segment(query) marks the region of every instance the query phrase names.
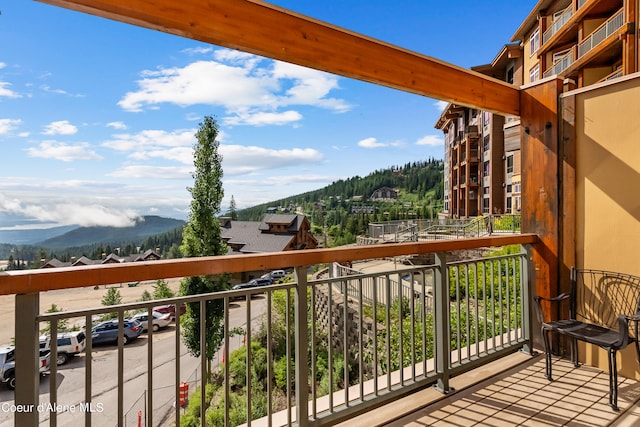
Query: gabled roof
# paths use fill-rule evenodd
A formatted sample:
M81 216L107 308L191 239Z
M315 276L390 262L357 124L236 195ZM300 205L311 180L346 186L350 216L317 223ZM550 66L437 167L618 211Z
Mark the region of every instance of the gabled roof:
M53 268L66 267L71 266L71 262L63 262L55 258L53 258L43 265L41 268Z
M222 238L226 241L232 251L231 245L237 246L238 245L242 246L239 252L246 253L279 252L284 250L296 236L289 234L274 234L265 232L260 228L265 222L249 221L230 221L227 227L221 229Z
M263 231L269 231L270 229L269 225L271 224L288 225L288 232L294 233L300 230L300 228L305 218L305 215L295 214L269 214L264 217L263 221L259 224L259 229Z

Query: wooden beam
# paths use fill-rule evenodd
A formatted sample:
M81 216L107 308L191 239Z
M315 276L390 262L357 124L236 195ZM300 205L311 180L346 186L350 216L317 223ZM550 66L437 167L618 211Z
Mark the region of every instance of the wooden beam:
M561 267L563 248L563 230L564 214L561 202L561 176L564 171L561 149L558 142L558 102L562 87L562 79L551 79L521 90L521 130L522 194L527 196L522 198L521 227L523 233L534 233L540 237L541 244L534 247L533 257L532 261L535 269L535 283L534 296L553 297L559 293L560 273L566 270ZM557 319L560 313L551 313L551 319ZM535 330L540 325L533 325Z
M184 37L247 52L425 96L503 114L519 115L519 90L514 86L494 79L381 41L340 28L288 10L254 0L39 0L47 3Z
M23 294L54 290L110 284L214 274L260 271L337 262L347 262L369 259L380 259L406 255L452 251L518 244L539 244L538 237L532 234L522 234L498 236L494 234L490 237L422 242L371 245L354 247L348 246L329 248L244 255L234 255L170 259L164 260L40 269L36 270L14 270L0 272L0 295Z

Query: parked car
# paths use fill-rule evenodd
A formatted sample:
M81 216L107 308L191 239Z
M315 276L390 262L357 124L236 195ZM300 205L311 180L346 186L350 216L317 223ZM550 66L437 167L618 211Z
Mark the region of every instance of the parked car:
M169 313L171 321L175 321L176 316L175 311L175 305L173 304L167 304L169 305L164 305L155 307L154 310L155 311L162 314ZM179 311L181 317L186 311L186 305L184 304L179 304Z
M56 361L57 365L63 365L71 358L83 351L84 351L86 344L86 336L84 331L74 331L70 332L63 332L58 335L57 342L57 354ZM50 350L51 345L50 340L51 340L49 335L44 335L40 337L40 350Z
M15 389L16 384L15 373L15 346L2 346L0 349L0 381L6 384L11 389ZM50 363L50 351L46 350L40 350L40 360L39 371L41 375L45 374L49 371Z
M154 310L152 313L153 320L152 321L152 330L155 332L162 328L164 328L170 324L172 319L170 313L160 313ZM148 330L148 312L141 312L132 317L133 319L139 321L144 331Z
M270 273L271 278L272 278L275 280L277 280L285 277L286 275L285 271L283 270L275 270Z
M101 323L93 327L91 332L92 334L92 344L99 344L108 343L117 344L118 338L118 320L110 320ZM143 330L142 325L138 321L130 319L125 319L123 325L123 335L124 345L138 338Z
M259 277L261 278L252 279L248 282L240 284L233 286L232 290L239 290L259 287L271 285L274 282L269 278ZM234 299L243 299L243 297L241 296Z

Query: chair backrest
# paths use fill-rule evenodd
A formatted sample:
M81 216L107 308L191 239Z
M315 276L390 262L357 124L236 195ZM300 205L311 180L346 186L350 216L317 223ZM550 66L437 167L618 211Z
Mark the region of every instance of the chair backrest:
M580 269L573 268L571 272L572 296L573 307L571 308L573 317L580 320L584 320L613 329L618 330L618 315L631 316L640 313L640 277L622 273L598 270ZM629 333L631 337L636 338L635 323L629 322Z

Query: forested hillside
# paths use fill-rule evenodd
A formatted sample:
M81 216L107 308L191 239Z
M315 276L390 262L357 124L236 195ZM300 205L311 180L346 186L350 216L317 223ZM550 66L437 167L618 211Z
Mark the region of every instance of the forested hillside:
M356 176L345 180L339 180L324 188L235 212L239 220L260 221L267 212L289 213L301 212L307 216L311 222L313 231L322 245L337 246L355 242L356 236L366 234L369 223L383 221L411 218L434 218L442 208L444 187L443 182L443 164L441 160L430 159L426 161L409 163L387 169L375 171L365 177ZM398 191L398 200L371 200L372 192L382 187L389 187Z

